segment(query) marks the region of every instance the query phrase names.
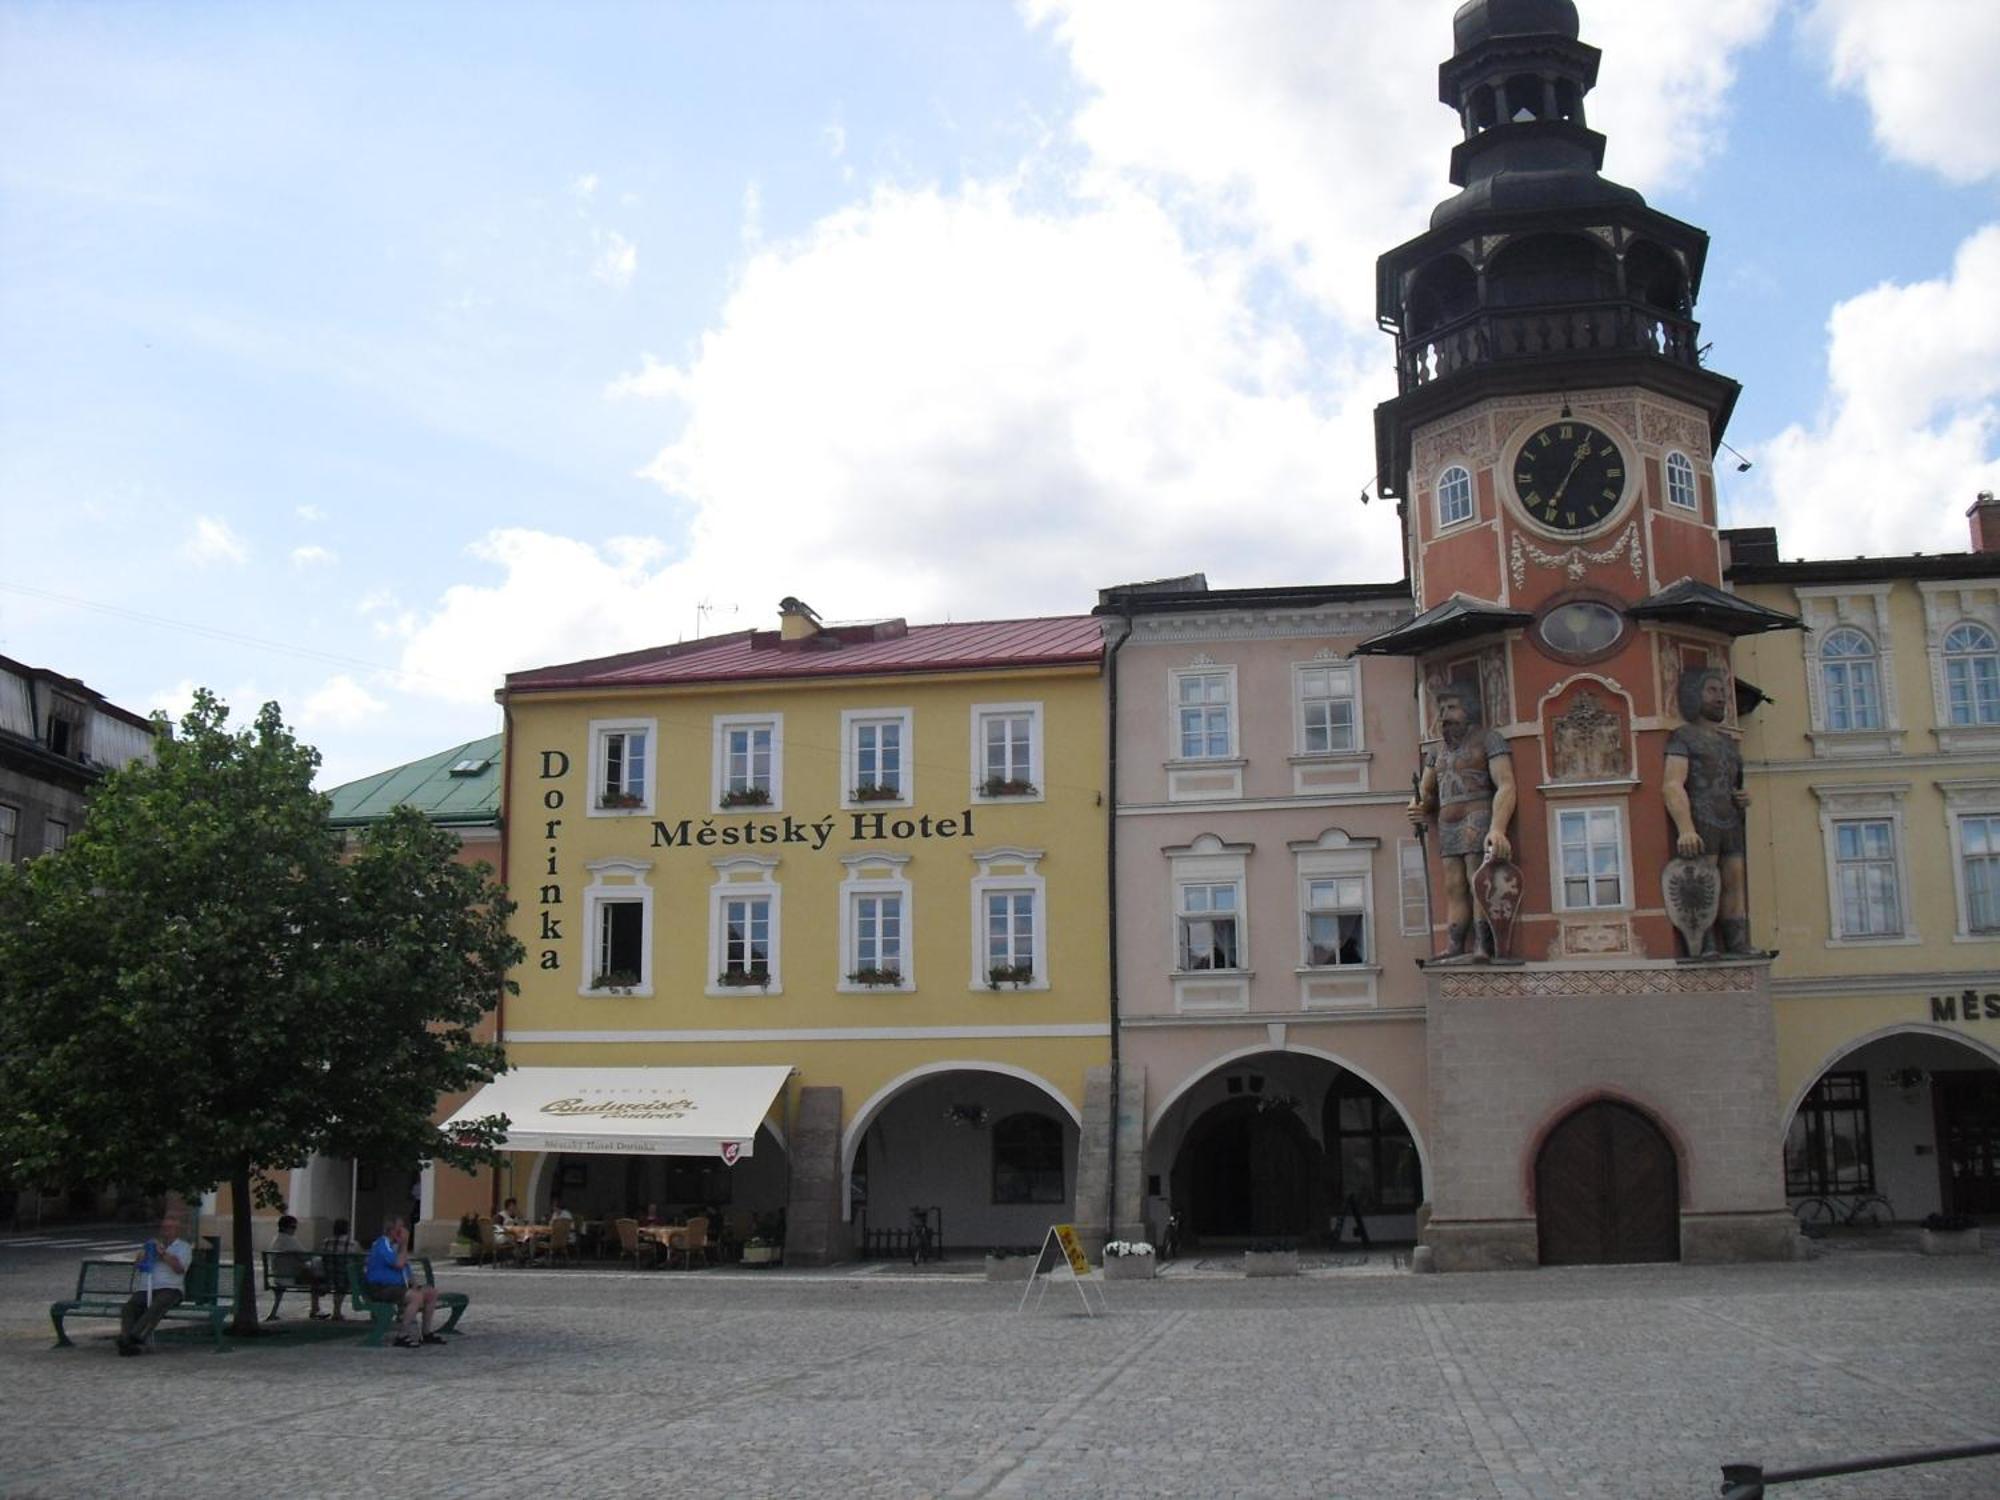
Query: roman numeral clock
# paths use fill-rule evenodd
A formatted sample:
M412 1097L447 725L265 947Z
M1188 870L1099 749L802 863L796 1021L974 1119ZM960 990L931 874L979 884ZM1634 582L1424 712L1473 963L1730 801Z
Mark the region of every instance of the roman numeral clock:
M1588 423L1563 419L1538 427L1522 442L1512 464L1515 493L1526 513L1546 526L1568 532L1593 528L1615 512L1626 491L1627 459L1614 437Z

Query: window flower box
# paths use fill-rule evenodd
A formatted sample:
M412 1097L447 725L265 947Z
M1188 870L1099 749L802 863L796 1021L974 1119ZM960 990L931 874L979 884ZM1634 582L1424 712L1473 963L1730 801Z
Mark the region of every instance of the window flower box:
M1032 964L993 965L988 972L989 987L996 990L1006 986L1019 987L1032 982L1035 976Z
M852 789L850 796L851 800L858 803L875 802L887 802L900 800L903 794L898 786L871 782L858 785Z
M1297 1276L1299 1272L1298 1254L1295 1247L1278 1240L1254 1243L1244 1254L1244 1275L1249 1278L1288 1276Z
M638 794L626 792L607 791L600 796L598 805L602 809L638 809L644 807L644 797Z
M849 973L846 977L850 983L871 987L890 987L899 985L904 981L900 969L889 967L870 967L864 966Z
M598 974L592 979L590 987L595 990L616 994L626 994L640 983L639 975L629 970L614 970Z
M769 970L726 969L717 975L717 984L722 987L739 988L757 987L761 988L768 987L770 980Z
M1039 789L1032 781L992 777L981 783L980 796L988 798L1026 797L1037 795Z
M769 806L772 801L770 790L759 787L743 787L725 791L720 800L720 806L725 809Z
M1106 1243L1103 1252L1102 1268L1105 1280L1152 1279L1157 1275L1157 1260L1154 1247L1145 1241L1131 1242L1114 1240Z

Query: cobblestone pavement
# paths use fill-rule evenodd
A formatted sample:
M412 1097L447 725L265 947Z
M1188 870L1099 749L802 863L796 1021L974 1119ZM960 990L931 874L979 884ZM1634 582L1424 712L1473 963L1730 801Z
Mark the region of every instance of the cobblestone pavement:
M861 1273L444 1270L445 1283L472 1295L464 1333L445 1348L368 1350L352 1342L247 1346L219 1354L183 1334L141 1360L116 1359L107 1322L80 1323L77 1349L51 1352L46 1304L74 1283L73 1259L0 1255L0 1494L355 1495L389 1489L426 1496L563 1495L895 1497L1182 1496L1644 1500L1715 1495L1723 1459L1783 1464L1996 1437L1994 1346L2000 1331L2000 1253L1930 1260L1902 1251L1835 1250L1810 1263L1771 1266L1596 1268L1453 1277L1384 1274L1385 1261L1336 1257L1301 1279L1247 1281L1185 1261L1158 1282L1111 1284L1108 1316L1085 1320L1068 1285L1052 1285L1038 1310L1017 1316L1018 1286L866 1267ZM1777 1489L1779 1497L1992 1497L2000 1493L2000 1460L1977 1460Z

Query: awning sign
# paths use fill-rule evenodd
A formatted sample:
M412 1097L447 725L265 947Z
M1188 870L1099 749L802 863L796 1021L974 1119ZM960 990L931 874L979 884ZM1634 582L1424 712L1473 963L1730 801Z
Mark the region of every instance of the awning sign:
M755 1136L793 1070L785 1066L720 1066L684 1068L517 1068L499 1077L464 1104L442 1128L450 1132L488 1116L504 1115L509 1122L499 1148L511 1151L706 1156L731 1164L753 1154Z

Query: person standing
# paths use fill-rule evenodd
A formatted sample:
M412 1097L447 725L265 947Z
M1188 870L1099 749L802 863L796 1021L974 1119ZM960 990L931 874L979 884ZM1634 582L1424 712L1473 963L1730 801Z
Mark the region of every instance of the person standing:
M167 1312L184 1299L185 1276L192 1259L192 1247L181 1237L178 1215L171 1210L163 1215L157 1238L145 1241L135 1269L139 1284L121 1310L121 1331L116 1344L121 1356L136 1356Z
M447 1340L430 1330L437 1303L436 1288L414 1283L407 1255L408 1229L402 1217L391 1217L385 1224L384 1231L371 1248L363 1273L367 1299L394 1305L399 1311L399 1333L394 1342L396 1346L413 1348L423 1344L443 1344Z

